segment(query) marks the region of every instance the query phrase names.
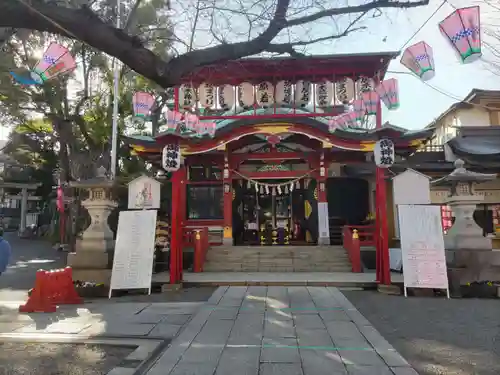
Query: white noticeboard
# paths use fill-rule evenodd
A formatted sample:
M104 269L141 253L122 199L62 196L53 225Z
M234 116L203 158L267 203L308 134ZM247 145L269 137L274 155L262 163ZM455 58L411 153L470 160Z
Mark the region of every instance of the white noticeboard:
M128 209L160 209L161 183L154 179L143 175L135 179L128 184Z
M427 205L399 205L399 216L402 256L403 260L404 291L407 296L407 287L417 288L446 289L449 299L449 292L443 234L442 230L440 208L439 206Z
M144 210L140 211L124 211L120 212L119 217L112 272L109 294L110 299L113 289L148 289L149 294L151 291L151 283L154 252L157 212L156 210Z
M318 225L319 237L327 237L329 232L328 203L324 202L319 202L318 205Z

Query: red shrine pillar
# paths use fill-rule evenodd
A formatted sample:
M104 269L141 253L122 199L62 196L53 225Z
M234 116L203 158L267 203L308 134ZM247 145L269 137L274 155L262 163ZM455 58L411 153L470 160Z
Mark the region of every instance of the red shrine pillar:
M178 171L173 172L171 181L172 185L171 218L171 232L170 255L170 284L177 284L182 281L183 235L183 228L185 224L186 202L186 170L185 166L181 166Z
M387 205L387 190L385 178L385 169L376 167L376 199L375 203L376 209L376 231L375 235L376 245L376 279L379 284L390 285L391 281L389 257L388 240ZM381 101L379 100L377 108L376 121L376 128L382 128L382 112Z
M232 176L230 168L229 157L227 147L226 149L224 157L223 182L223 213L224 217L223 222L223 245L233 246L232 216L232 203L233 199L232 184Z
M329 215L327 199L327 183L328 167L328 163L325 163L324 151L322 150L320 154L319 165L319 170L317 174L318 178L318 245L330 245L329 219Z

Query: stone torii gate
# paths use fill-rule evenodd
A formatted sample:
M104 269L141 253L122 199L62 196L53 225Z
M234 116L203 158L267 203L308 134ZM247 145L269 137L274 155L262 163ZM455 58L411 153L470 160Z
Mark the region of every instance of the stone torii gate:
M20 200L21 198L21 205L20 210L21 208L20 220L19 233L23 233L26 228L26 221L28 205L29 195L29 191L33 191L37 189L42 183L24 183L4 182L0 182L0 189L19 189L21 192Z

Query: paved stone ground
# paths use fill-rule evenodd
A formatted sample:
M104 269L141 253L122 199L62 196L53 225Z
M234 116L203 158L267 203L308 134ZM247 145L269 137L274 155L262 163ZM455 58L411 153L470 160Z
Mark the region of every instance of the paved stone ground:
M10 342L8 343L0 343L0 374L31 375L101 375L109 373L112 369L119 365L129 355L135 350L133 348L104 345L67 344L39 343L26 343Z
M17 309L18 305L0 304L0 331L4 334L67 334L97 337L143 337L165 339L175 337L182 327L203 304L195 302L153 303L125 302L123 303L102 303L88 304L84 306L71 306L67 305L59 307L57 313L18 314Z
M12 255L9 266L5 272L0 275L0 301L17 301L24 300L27 292L34 284L37 269L48 269L61 268L66 265L66 253L55 251L48 241L40 240L35 240L19 239L16 232L5 233L5 237L11 245L12 249Z
M147 375L231 375L235 374L252 375L393 375L418 375L409 365L336 288L311 287L220 287L173 342L169 348L148 371Z
M355 306L374 326L411 364L422 375L500 375L500 300L428 298L389 296L367 291L343 292Z

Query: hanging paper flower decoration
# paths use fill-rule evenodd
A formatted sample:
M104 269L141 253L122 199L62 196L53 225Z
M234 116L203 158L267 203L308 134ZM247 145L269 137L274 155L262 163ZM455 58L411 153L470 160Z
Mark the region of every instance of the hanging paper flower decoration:
M429 80L434 77L435 73L435 69L432 48L428 44L422 41L411 46L406 48L401 59L401 63L411 71L418 76L424 81Z
M195 114L187 113L186 113L184 117L184 119L185 125L187 130L192 130L190 131L198 132L199 118Z
M357 119L358 115L358 114L352 111L345 114L344 115L345 122L348 128L349 127L357 127L358 125Z
M182 119L182 113L175 111L168 110L166 113L164 113L165 118L167 127L167 130L173 131L177 131L178 126Z
M329 132L332 133L334 133L340 126L338 120L338 116L331 118L328 123Z
M211 138L212 137L215 135L216 127L216 123L214 122L200 122L199 127L200 131L200 135L202 133L208 134Z
M474 61L481 57L482 53L481 48L480 21L480 7L478 6L457 9L446 18L439 23L439 28L448 39L460 57L463 63L469 63Z
M366 113L369 115L373 115L377 113L377 109L380 98L378 94L374 91L370 91L362 94L362 99L364 103L366 109Z
M56 76L66 73L72 72L76 67L75 59L67 48L56 43L51 43L43 55L42 59L36 65L31 73L32 79L40 84Z
M394 110L399 108L400 104L399 100L398 85L398 81L394 78L382 81L376 88L376 91L382 101L389 110Z
M148 117L149 113L155 102L153 95L145 92L138 92L133 95L133 108L135 116L140 117Z
M76 68L76 64L75 60L68 49L56 43L51 43L44 53L42 58L36 65L30 73L30 77L23 76L10 71L10 74L14 81L24 86L33 85L38 85L42 84L46 81L59 75L72 72Z
M16 82L23 86L38 85L39 83L31 78L30 76L26 77L24 77L13 72L10 72L10 74L15 82Z
M352 109L353 111L356 115L356 119L357 121L361 121L363 119L366 112L366 107L364 101L361 99L356 99L358 100L354 100L352 104Z

